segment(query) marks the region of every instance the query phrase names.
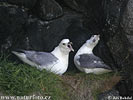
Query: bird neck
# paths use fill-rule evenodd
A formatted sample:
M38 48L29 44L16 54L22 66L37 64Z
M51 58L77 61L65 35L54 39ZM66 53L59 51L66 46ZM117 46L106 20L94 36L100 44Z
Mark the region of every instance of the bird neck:
M64 62L62 63L69 63L65 61L68 61L69 53L63 52L61 51L59 47L56 47L51 53L56 57L61 60Z
M85 44L78 50L77 54L79 54L77 55L85 53L90 54L94 53L93 52L93 50L94 46L93 48L91 47L86 46L86 44Z

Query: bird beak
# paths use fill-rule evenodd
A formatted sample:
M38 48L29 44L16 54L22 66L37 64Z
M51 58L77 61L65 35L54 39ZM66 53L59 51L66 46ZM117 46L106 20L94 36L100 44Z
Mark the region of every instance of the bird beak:
M70 41L69 44L73 45L72 41L71 43Z
M70 49L70 50L74 52L74 50L72 46L72 44L74 43L70 42L69 41L68 46Z

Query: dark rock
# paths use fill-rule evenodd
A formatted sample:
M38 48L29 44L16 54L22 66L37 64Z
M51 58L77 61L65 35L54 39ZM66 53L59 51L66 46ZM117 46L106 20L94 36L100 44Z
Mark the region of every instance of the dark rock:
M113 89L108 91L107 91L98 95L98 100L115 100L112 98L116 97L119 97L119 92L117 90Z
M63 38L67 38L67 32L65 31L69 30L68 28L72 22L73 18L74 19L78 21L81 20L82 16L78 14L71 12L66 12L62 18L51 21L43 21L36 18L30 17L28 18L27 14L21 9L13 6L9 6L5 7L4 6L0 6L0 14L1 12L0 19L0 38L1 50L10 49L20 48L24 49L41 50L51 51L54 47L58 45L58 44ZM6 49L1 49L4 48ZM76 34L75 32L74 34Z
M130 41L129 46L129 50L132 55L133 53L133 35L129 35L131 34L127 35L126 35L128 39L129 43Z
M33 13L39 17L44 20L49 20L57 18L63 15L62 7L55 1L53 0L38 0L35 6L32 11L33 11Z
M104 14L103 7L102 5L104 0L83 0L85 1L81 0L64 0L64 1L69 7L73 9L77 12L79 12L83 14L84 16L84 23L83 21L84 27L88 28L91 32L92 32L96 34L102 33L101 32L102 28L103 30L103 26L105 23Z
M133 55L132 53L129 57L129 62L128 60L129 65L123 68L123 70L122 74L123 78L116 86L116 88L119 92L121 96L133 96L133 66L132 68L133 64L132 59L133 59Z
M85 1L79 0L64 0L65 3L71 8L79 12L86 12L88 10L86 8L89 0L83 0Z
M106 22L105 26L103 30L103 35L104 39L106 42L109 48L109 50L110 50L114 60L116 64L120 69L124 66L127 66L128 65L127 61L128 63L128 53L129 55L128 48L128 41L124 31L123 30L120 25L121 20L122 16L122 12L123 12L125 7L125 3L128 3L124 0L117 1L115 0L108 0L110 1L105 1L104 3L104 7L105 9L104 10L106 18Z
M98 1L100 0L83 0L85 1L79 0L64 0L65 3L72 9L78 12L81 12L85 14L91 14L89 13L94 14L96 12L101 10L102 5L101 5L103 0ZM97 8L99 9L96 9Z
M32 49L37 50L42 50L49 51L53 50L55 46L57 46L60 41L64 38L68 38L67 35L67 30L70 30L67 28L71 25L71 21L74 19L76 19L78 21L80 20L82 16L78 14L70 12L68 12L64 13L64 16L59 19L58 19L51 21L43 21L39 20L35 19L37 20L32 20L29 24L27 28L27 33L29 33L28 35L29 39ZM72 34L76 34L78 33L74 33ZM76 27L75 28L76 30Z
M68 7L64 1L65 0L55 0L62 8L68 8ZM63 10L64 10L65 9L63 9Z
M117 90L120 91L120 95L123 96L133 96L133 87L132 83L133 85L133 80L129 79L131 78L129 76L128 78L119 82L116 87Z
M126 36L123 31L119 31L121 32L117 32L117 33L114 37L110 38L108 42L107 43L108 46L115 61L119 68L122 69L124 67L128 66L129 65L128 60L129 62L129 54L128 47L129 49L128 44L129 43L126 37Z
M24 30L24 26L26 22L27 15L24 10L13 6L9 6L8 5L4 6L0 6L0 48L2 52L10 48L12 47L10 46L16 45L20 45L18 41L19 39L19 41L23 40L23 35L25 34Z
M16 5L23 6L27 8L32 9L34 6L37 0L6 0L8 3Z
M124 29L127 34L133 35L133 12L132 14L133 10L133 0L129 0L128 5L127 3L126 9L123 15L123 19L121 23Z
M7 0L0 0L0 4L2 2L7 2Z
M127 0L109 0L107 1L105 0L104 5L104 12L106 17L106 21L105 28L107 30L105 34L106 38L105 36L106 41L110 39L109 38L114 36L117 32L118 30L119 32L120 23L122 19L122 16L124 11L125 5L126 7ZM106 34L108 31L108 35Z
M125 9L127 5L128 1L129 0L108 0L110 1L106 1L104 5L105 6L104 9L106 16L106 22L105 27L103 31L103 35L105 40L106 41L110 51L116 64L117 64L119 69L121 69L121 73L123 80L118 83L118 85L116 85L116 89L118 90L120 95L124 96L125 95L131 95L133 86L133 80L131 76L133 75L131 74L133 70L132 71L132 66L131 62L132 62L130 59L129 44L130 44L126 36L126 32L123 29L120 23L122 23Z

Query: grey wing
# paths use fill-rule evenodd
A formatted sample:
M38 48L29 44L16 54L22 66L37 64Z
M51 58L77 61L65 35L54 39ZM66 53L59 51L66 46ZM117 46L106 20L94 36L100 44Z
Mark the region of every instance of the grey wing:
M31 61L39 65L43 65L46 66L53 63L57 62L58 60L53 54L44 52L28 51L25 51L26 57Z
M81 67L88 68L103 68L110 69L110 67L104 63L101 59L93 54L83 54L78 56L80 57L77 59L80 64Z

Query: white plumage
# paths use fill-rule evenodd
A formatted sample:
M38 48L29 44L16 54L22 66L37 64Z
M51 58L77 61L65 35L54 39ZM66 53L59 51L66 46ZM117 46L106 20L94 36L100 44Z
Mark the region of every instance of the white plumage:
M19 52L17 51L12 51L12 53L19 57L22 61L32 66L34 66L38 68L40 70L41 70L45 69L54 73L57 74L61 75L66 72L66 71L68 67L68 63L69 55L70 51L74 51L71 45L71 41L70 43L69 39L63 39L55 49L51 52L50 53L44 52L31 51L21 50Z

